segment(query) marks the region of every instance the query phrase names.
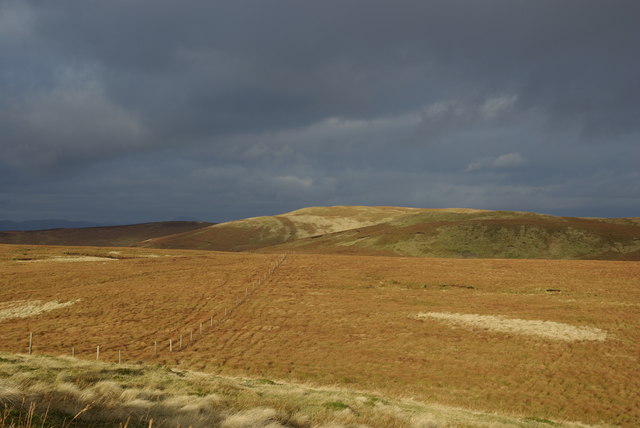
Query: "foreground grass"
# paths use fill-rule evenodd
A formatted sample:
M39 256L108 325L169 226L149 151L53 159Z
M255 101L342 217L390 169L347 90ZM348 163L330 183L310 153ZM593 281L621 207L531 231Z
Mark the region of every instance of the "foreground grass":
M230 428L253 427L434 427L512 427L585 426L580 424L556 422L543 419L510 417L436 405L428 405L406 400L393 400L374 394L339 389L320 388L277 382L267 379L250 379L226 377L149 365L120 365L46 356L30 356L0 353L0 428L47 427L188 427L219 427Z

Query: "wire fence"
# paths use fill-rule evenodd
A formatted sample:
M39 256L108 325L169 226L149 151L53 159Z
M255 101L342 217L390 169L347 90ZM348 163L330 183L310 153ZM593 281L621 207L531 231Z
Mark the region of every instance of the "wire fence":
M166 353L174 353L183 351L204 337L209 332L213 330L214 326L221 323L232 316L235 311L269 280L287 258L287 254L281 254L275 261L271 262L267 271L262 273L257 279L252 281L245 286L244 293L230 305L226 306L219 312L210 314L208 318L202 318L198 320L193 324L185 326L167 337L155 339L153 343L149 343L149 355L154 358ZM27 351L29 355L33 355L34 345L34 333L29 331L28 346ZM105 348L100 345L96 345L95 354L95 359L100 360ZM119 365L123 360L123 349L117 349L117 358ZM71 357L76 358L76 347L74 344L70 350ZM110 351L116 351L111 348Z

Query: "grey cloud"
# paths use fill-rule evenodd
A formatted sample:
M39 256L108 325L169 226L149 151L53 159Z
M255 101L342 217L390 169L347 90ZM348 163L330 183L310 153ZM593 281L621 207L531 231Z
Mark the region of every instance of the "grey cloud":
M177 203L199 213L216 212L227 218L307 205L347 203L518 208L572 210L607 205L607 189L636 170L640 132L640 88L635 82L639 74L640 6L636 1L546 0L536 2L507 0L365 1L236 1L62 0L55 3L25 0L0 3L0 151L0 187L7 214L40 216L35 207L64 211L73 204L72 188L84 199L108 199L137 219L172 207L157 201L170 190ZM640 209L634 188L611 204L612 214ZM595 196L574 198L577 177L583 177ZM126 209L128 197L141 201ZM212 203L197 202L199 193ZM91 209L86 209L83 219L91 219Z
M519 153L508 153L494 157L488 157L474 161L468 164L465 171L468 172L485 169L508 169L517 167L525 163L526 159Z
M3 161L14 166L46 169L56 165L63 165L69 161L100 158L113 152L132 151L148 143L148 132L136 119L134 114L111 102L106 97L101 83L84 74L71 71L60 76L60 83L49 90L23 95L22 99L0 112L0 120L6 125L0 133L0 138L11 143L4 151Z

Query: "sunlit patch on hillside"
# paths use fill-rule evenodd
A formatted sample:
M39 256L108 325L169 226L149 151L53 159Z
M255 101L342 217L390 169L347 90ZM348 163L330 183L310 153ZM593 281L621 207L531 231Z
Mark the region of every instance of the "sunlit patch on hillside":
M436 319L457 326L484 329L497 332L540 337L547 339L573 342L574 341L604 341L607 337L607 333L600 329L592 327L578 327L563 323L540 320L529 320L509 318L498 316L441 312L430 312L426 313L419 313L411 318L418 319Z
M15 301L0 303L0 322L5 320L19 318L26 318L43 313L70 306L80 301L80 299L76 299L65 302L52 301L46 302L38 300L24 301L26 300Z

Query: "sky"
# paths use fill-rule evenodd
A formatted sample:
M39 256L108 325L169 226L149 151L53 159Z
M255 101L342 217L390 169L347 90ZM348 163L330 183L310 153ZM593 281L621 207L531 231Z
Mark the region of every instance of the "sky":
M307 206L375 205L435 208L458 207L542 212L557 215L619 217L640 216L640 3L636 0L208 0L55 0L0 0L0 219L19 221L50 218L111 223L129 223L177 219L220 221L285 212Z

